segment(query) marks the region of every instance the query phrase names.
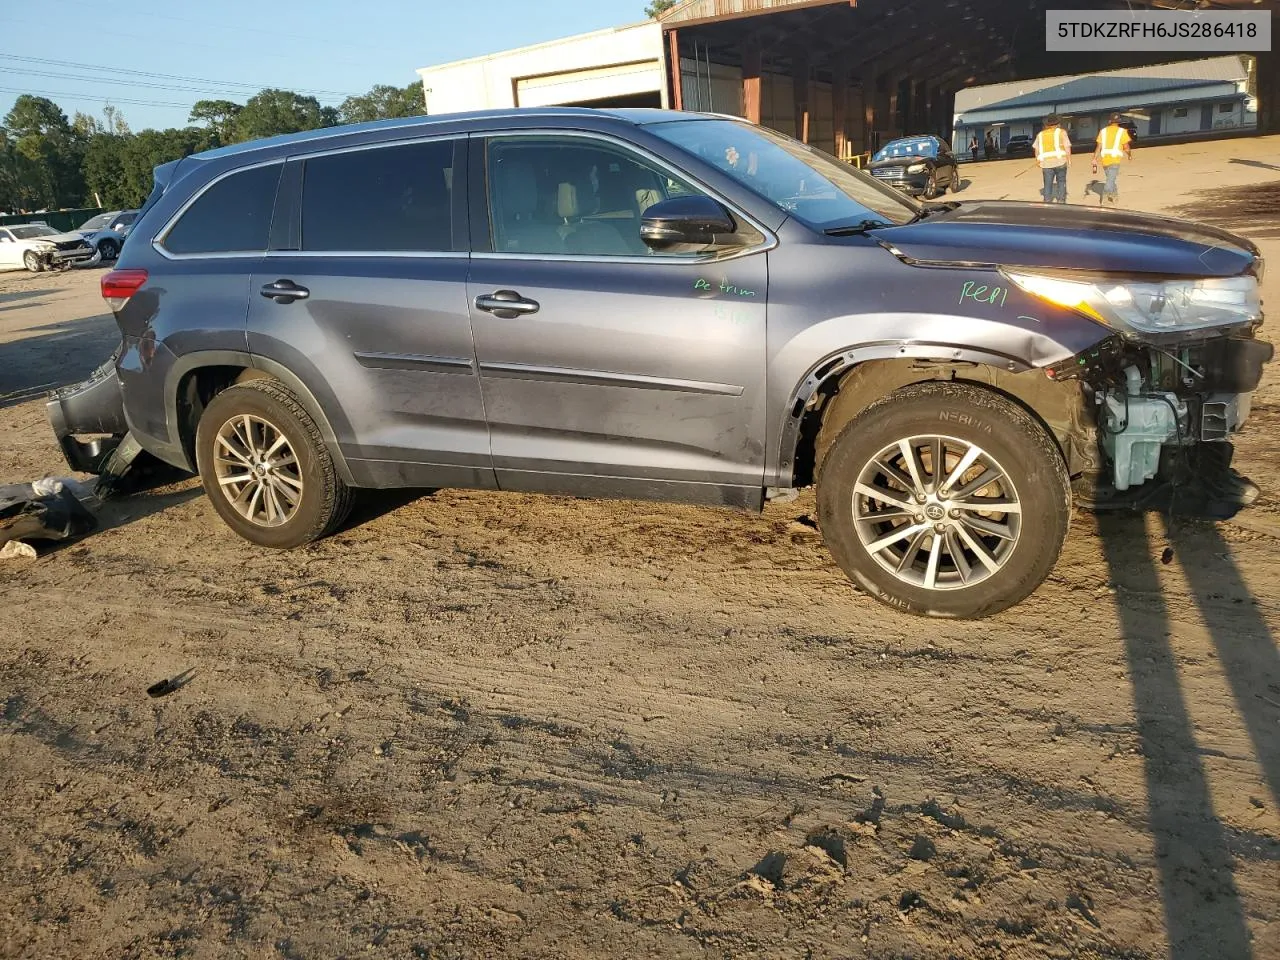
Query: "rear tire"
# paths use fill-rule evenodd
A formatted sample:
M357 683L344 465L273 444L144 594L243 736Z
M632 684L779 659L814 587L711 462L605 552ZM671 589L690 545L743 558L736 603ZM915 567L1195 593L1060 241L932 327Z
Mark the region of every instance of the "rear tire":
M347 517L352 506L352 491L339 476L328 449L313 418L293 393L276 380L260 379L229 387L211 400L200 419L196 437L196 460L205 491L217 513L230 528L247 540L261 546L280 549L298 547L333 532Z
M1025 409L988 389L949 382L931 382L906 386L869 406L841 428L820 466L817 488L820 528L829 549L846 574L870 595L901 611L936 617L977 619L993 615L1025 599L1045 580L1056 562L1067 534L1071 502L1068 474L1061 454L1047 431Z

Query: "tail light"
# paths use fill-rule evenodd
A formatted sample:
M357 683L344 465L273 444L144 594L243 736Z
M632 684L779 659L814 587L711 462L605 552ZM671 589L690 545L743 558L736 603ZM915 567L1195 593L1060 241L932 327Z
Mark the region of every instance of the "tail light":
M118 312L128 301L148 280L148 272L144 269L117 269L106 273L102 278L100 284L102 296L114 313Z

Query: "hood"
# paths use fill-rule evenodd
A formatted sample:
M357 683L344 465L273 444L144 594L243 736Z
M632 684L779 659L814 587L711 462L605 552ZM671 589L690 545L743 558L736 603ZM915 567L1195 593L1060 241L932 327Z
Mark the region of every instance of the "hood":
M927 264L961 264L1034 267L1189 277L1235 276L1245 272L1254 262L1258 249L1246 239L1205 224L1138 213L1074 205L1052 205L1025 202L981 201L962 204L917 223L872 231L874 236L909 260Z
M25 242L47 242L57 244L69 242L78 242L85 238L78 232L59 232L59 233L37 237L27 238Z

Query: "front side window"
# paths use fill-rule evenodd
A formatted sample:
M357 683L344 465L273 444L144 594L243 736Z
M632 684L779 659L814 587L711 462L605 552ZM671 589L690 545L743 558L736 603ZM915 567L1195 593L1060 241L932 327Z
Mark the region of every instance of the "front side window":
M302 249L308 251L342 252L453 252L453 185L454 141L434 141L377 147L309 158L305 161L302 209Z
M216 182L201 194L164 236L163 245L167 251L177 254L252 253L266 251L277 187L284 164L274 163L237 172Z
M702 158L781 209L817 229L828 229L874 219L898 225L912 219L920 209L918 204L853 167L815 149L769 129L735 120L696 120L662 121L648 125L646 129L689 153Z
M580 137L528 137L496 138L488 144L487 169L493 251L500 253L557 255L643 257L655 254L641 238L641 219L648 208L660 201L682 196L703 195L702 191L621 147L603 141ZM764 237L748 225L739 221L737 235L691 250L683 250L678 254L698 258L761 243Z

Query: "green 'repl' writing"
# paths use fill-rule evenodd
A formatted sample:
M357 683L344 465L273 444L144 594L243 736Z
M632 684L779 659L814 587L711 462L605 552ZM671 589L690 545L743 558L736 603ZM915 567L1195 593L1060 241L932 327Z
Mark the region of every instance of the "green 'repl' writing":
M1007 298L1007 288L996 286L981 284L976 281L965 281L962 287L959 303L963 304L965 300L971 299L976 302L997 305L1003 307Z

